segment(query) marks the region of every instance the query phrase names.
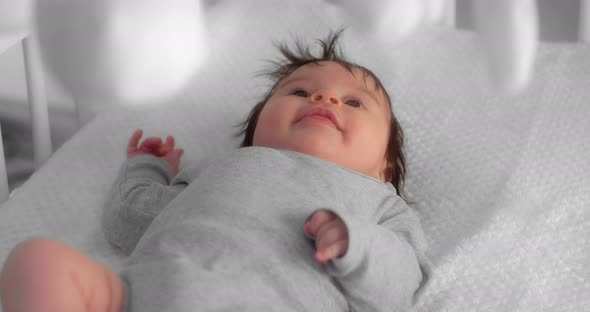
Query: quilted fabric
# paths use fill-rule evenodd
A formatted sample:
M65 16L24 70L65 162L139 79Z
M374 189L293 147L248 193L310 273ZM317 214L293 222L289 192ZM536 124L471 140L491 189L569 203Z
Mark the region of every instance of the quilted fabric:
M371 68L386 84L394 102L394 109L406 133L408 168L406 189L413 206L419 211L430 245L428 254L434 265L432 277L417 298L416 311L584 311L590 306L590 243L590 108L587 102L590 97L590 47L582 44L541 44L532 84L519 96L502 95L490 86L478 38L472 34L448 30L426 30L402 45L395 46L372 42L351 29L345 32L344 52L353 61ZM155 107L111 110L101 114L72 138L0 208L0 264L4 261L10 249L21 240L40 235L64 241L117 270L123 261L122 255L108 245L101 232L99 219L104 198L125 155L125 144L135 127L143 127L147 136L175 135L178 145L185 149L182 166L195 166L203 156L226 152L238 146L240 140L231 136L238 130L233 125L242 120L269 85L268 81L254 75L267 64L262 60L278 56L271 41L289 40L289 33L305 39L325 37L328 28L339 26L334 13L320 6L320 1L281 2L280 11L274 1L260 1L243 4L238 3L210 12L213 56L188 88L173 101Z
M543 45L540 50L533 83L521 96L509 97L500 95L488 86L476 38L469 34L447 33L416 42L416 46L406 46L397 66L398 76L393 93L397 93L397 109L407 135L409 167L407 188L423 218L423 224L431 240L430 256L436 267L431 284L426 287L418 306L421 311L583 311L589 307L590 272L587 266L590 260L589 242L590 232L590 179L587 173L590 169L590 123L587 84L590 78L590 47L582 45ZM412 58L419 61L404 63Z

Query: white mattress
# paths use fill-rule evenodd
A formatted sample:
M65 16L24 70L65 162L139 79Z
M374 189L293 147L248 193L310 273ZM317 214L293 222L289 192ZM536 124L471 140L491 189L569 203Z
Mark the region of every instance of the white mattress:
M433 276L420 294L417 311L583 311L590 306L590 155L590 47L582 44L541 44L533 84L518 97L503 96L488 86L483 57L474 34L454 31L422 32L403 46L386 47L360 40L351 32L345 32L345 52L354 61L373 69L388 86L395 110L406 133L408 169L407 186L415 207L421 215L430 246L428 254L434 265ZM281 11L253 6L228 11L217 18L221 27L211 30L220 39L211 46L218 51L181 96L161 106L131 110L119 109L101 114L72 138L0 208L0 264L16 243L32 236L44 236L64 241L117 270L123 257L105 241L100 228L101 207L105 196L125 155L125 144L135 127L143 127L147 135L174 135L185 150L182 167L196 165L199 159L236 148L240 140L229 136L237 129L230 126L244 119L268 83L253 76L264 64L261 60L275 54L270 41L288 39L288 31L320 37L326 34L326 27L338 24L319 13L290 6L290 1ZM244 22L236 32L229 24L233 14L261 17ZM282 26L270 29L269 24Z

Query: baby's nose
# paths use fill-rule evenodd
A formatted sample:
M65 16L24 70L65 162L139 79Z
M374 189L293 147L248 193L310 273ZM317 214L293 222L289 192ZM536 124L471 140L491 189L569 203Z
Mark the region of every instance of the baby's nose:
M315 92L312 97L313 101L319 102L322 101L327 102L325 103L338 104L339 100L337 96L331 92L327 90L322 90Z

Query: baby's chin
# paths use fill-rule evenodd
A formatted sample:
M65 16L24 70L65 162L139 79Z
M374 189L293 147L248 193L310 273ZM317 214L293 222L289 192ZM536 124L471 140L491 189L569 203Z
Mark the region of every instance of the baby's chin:
M318 158L334 163L338 165L355 171L360 172L366 175L385 182L381 177L360 171L359 170L346 165L343 161L346 161L340 156L346 153L338 153L336 148L330 148L330 146L326 144L288 144L282 143L280 144L270 144L260 145L254 144L253 146L265 147L292 151L297 152Z
M288 150L305 154L322 159L336 163L338 163L335 158L337 149L334 147L325 143L309 142L298 142L284 143L274 144L257 145L261 146L278 149Z

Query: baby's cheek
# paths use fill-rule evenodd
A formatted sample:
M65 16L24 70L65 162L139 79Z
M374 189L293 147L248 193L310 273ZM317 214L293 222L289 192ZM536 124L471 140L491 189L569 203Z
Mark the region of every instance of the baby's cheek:
M389 134L389 128L374 120L372 121L368 121L358 125L358 129L349 135L355 137L350 139L356 142L355 146L364 152L368 159L372 159L375 157L383 155L387 149Z
M281 131L289 126L290 123L294 122L294 112L285 105L272 105L266 108L269 109L265 112L265 120L266 128L270 131Z
M280 116L276 110L271 107L266 107L259 116L254 135L253 144L259 146L272 146L274 142L277 133L280 129L281 120Z

